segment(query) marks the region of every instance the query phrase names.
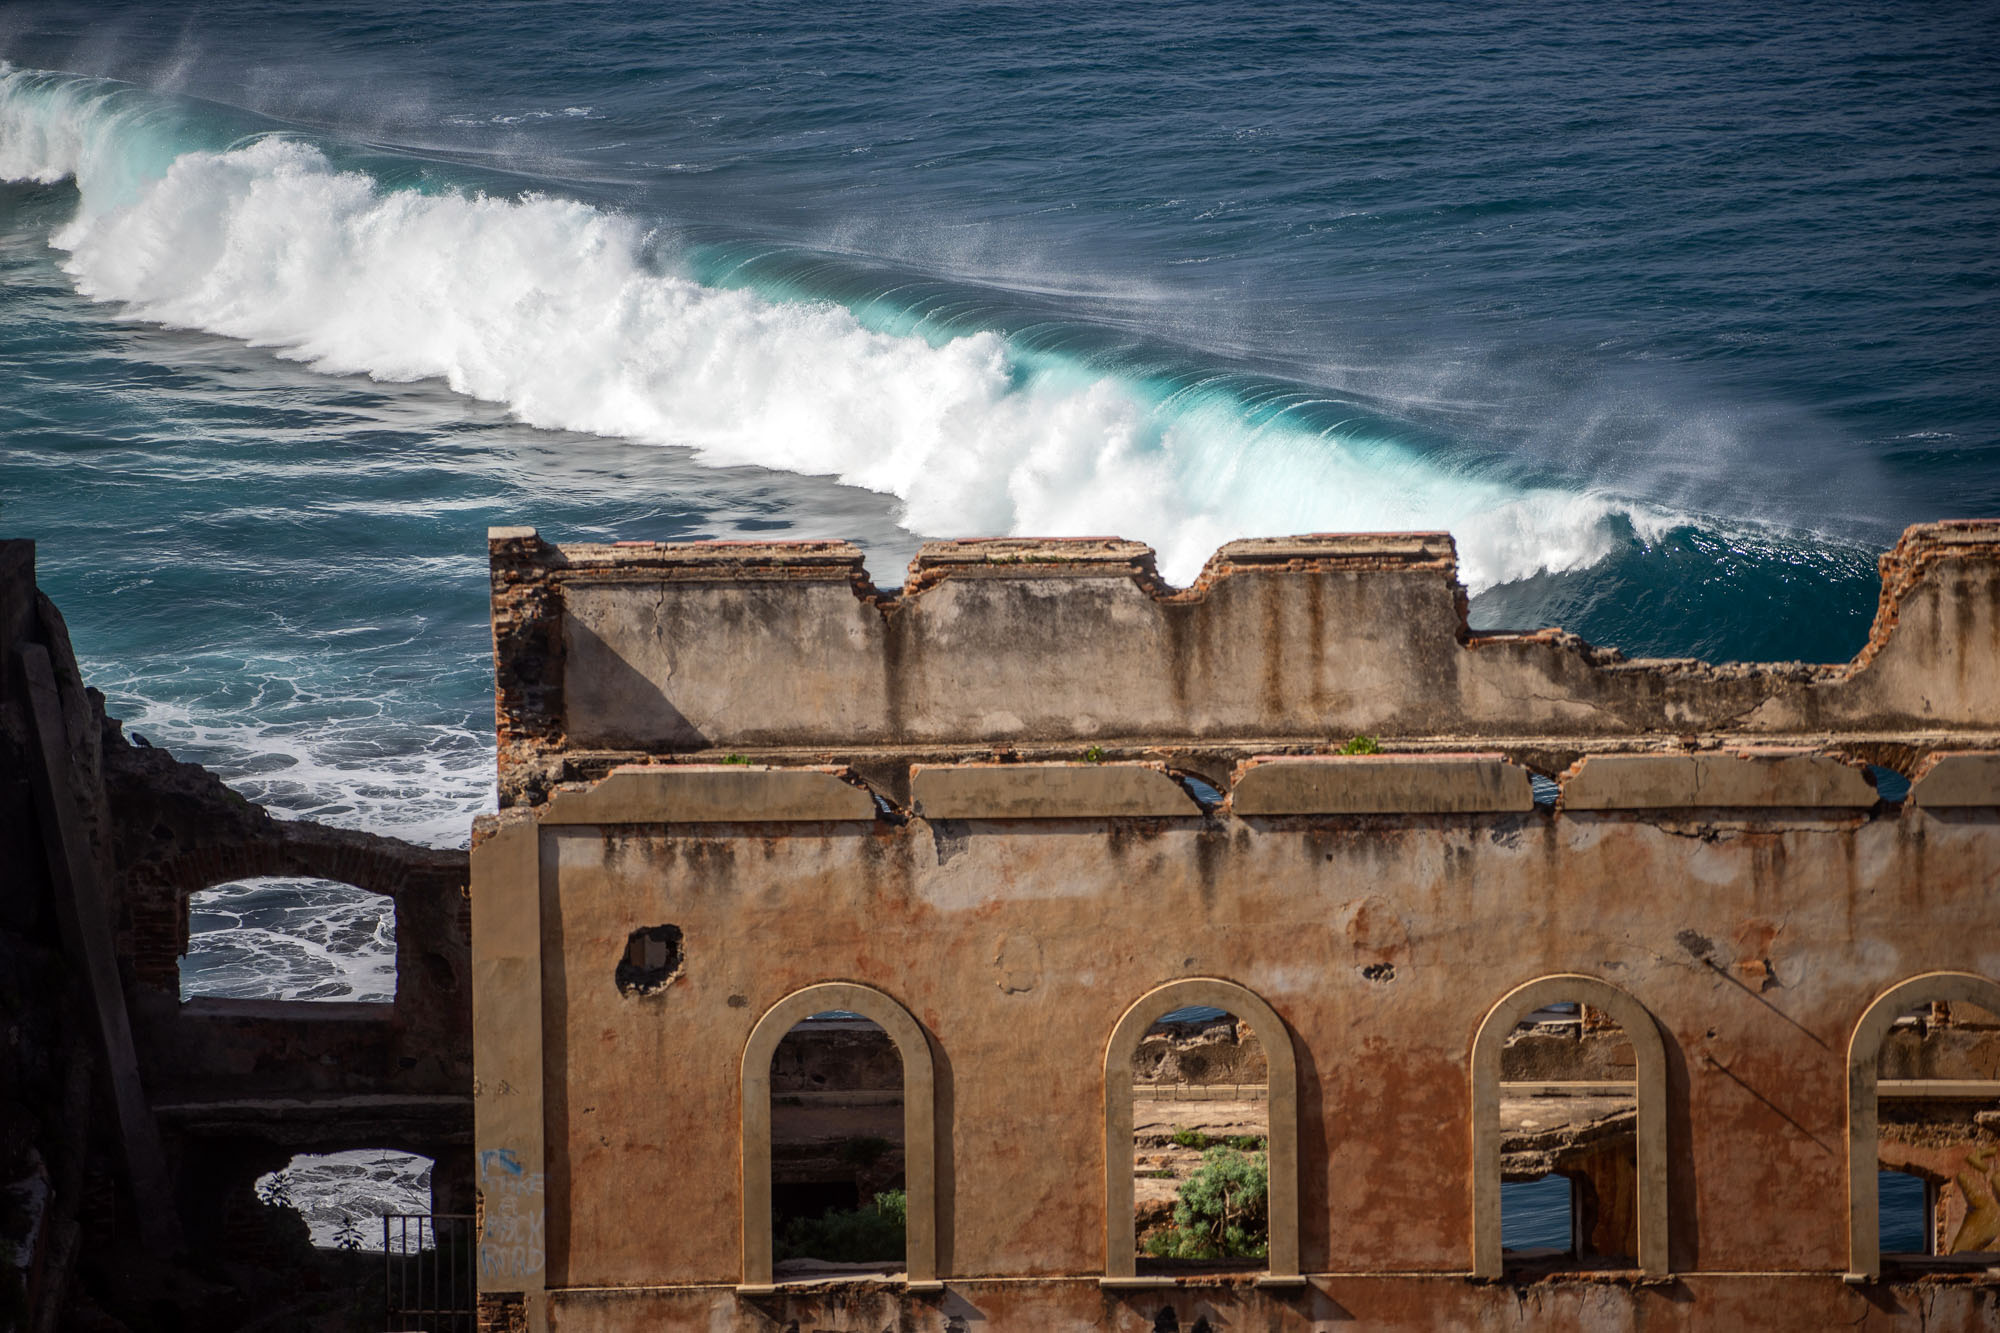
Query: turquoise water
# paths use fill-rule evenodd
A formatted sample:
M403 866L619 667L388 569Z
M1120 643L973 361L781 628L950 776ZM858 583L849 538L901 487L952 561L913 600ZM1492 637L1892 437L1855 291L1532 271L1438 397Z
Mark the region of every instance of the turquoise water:
M256 5L229 0L189 10L20 4L0 21L0 524L33 538L93 679L140 731L282 809L452 844L491 797L490 683L481 544L487 524L532 522L557 539L853 535L887 583L926 535L1117 532L1154 543L1170 578L1188 580L1219 541L1282 530L1446 528L1457 534L1477 624L1558 624L1632 652L1842 660L1862 643L1875 598L1872 556L1908 521L2000 510L1992 299L2000 267L2000 101L1990 69L2000 17L1988 8L1657 6L932 6Z

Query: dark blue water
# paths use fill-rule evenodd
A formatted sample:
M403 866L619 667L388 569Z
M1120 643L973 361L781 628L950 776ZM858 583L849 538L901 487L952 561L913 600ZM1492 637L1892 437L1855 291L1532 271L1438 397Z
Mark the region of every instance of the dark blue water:
M1885 1254L1924 1255L1930 1250L1931 1219L1925 1183L1921 1178L1902 1172L1883 1171L1878 1173L1878 1218L1880 1251Z
M32 537L93 677L141 730L283 808L455 842L491 787L482 537L489 523L532 522L557 539L854 535L885 583L929 534L1118 532L1152 542L1181 581L1224 539L1283 530L1450 528L1481 624L1559 624L1631 652L1842 660L1862 643L1875 598L1873 556L1907 521L2000 511L1994 291L2000 275L2000 12L1986 6L1223 6L255 5L227 0L191 8L13 5L0 12L0 488L0 522Z

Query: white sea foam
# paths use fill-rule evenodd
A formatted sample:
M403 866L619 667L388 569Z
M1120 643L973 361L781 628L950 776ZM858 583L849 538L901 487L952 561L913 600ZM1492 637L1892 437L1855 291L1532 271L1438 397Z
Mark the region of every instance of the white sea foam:
M254 1186L259 1199L295 1210L304 1218L315 1247L381 1252L385 1243L381 1219L385 1215L429 1214L432 1206L432 1160L419 1155L388 1149L357 1149L324 1154L297 1154L286 1167L259 1178ZM397 1228L389 1236L392 1250L406 1234L413 1241L423 1233L416 1228Z
M12 71L0 75L0 174L14 180L75 178L83 204L53 238L79 291L140 319L238 337L331 374L364 373L387 381L439 377L458 392L506 404L526 423L693 448L704 461L821 474L898 497L905 525L922 533L1124 534L1154 543L1167 576L1185 582L1219 542L1245 535L1294 531L1447 528L1459 538L1463 576L1472 588L1597 562L1613 549L1620 514L1646 536L1674 518L1592 490L1522 485L1346 428L1304 429L1282 415L1255 425L1223 390L1166 392L1119 375L1023 355L995 332L968 333L940 344L872 330L845 307L709 288L656 265L640 223L569 199L386 190L364 173L338 170L312 145L271 136L220 151L162 152L135 97L88 81L53 82Z
M240 793L280 815L367 830L433 846L462 847L469 841L471 817L495 806L493 737L471 723L389 715L380 695L334 696L305 664L264 658L208 667L211 675L229 674L242 692L216 690L199 680L185 692L177 680L144 675L128 663L93 663L90 681L106 693L112 714L122 717L128 732L211 768ZM338 685L362 691L385 688L357 672Z
M332 880L260 877L217 885L193 894L189 906L189 948L181 964L181 998L192 996L385 1003L393 1000L396 988L395 911L392 899Z

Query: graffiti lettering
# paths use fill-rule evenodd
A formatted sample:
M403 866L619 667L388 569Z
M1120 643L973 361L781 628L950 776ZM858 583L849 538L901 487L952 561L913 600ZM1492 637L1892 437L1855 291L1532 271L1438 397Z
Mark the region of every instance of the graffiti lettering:
M480 1151L480 1185L485 1203L479 1249L479 1265L482 1278L495 1279L523 1278L539 1274L545 1265L544 1222L544 1174L526 1171L515 1150L489 1149Z

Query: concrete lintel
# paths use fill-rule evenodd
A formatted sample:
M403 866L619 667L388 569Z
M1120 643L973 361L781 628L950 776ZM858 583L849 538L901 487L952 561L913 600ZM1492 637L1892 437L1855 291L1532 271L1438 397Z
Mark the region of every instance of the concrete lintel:
M175 1015L178 1022L279 1022L308 1024L337 1023L393 1024L398 1020L393 1001L374 1002L294 1000L212 996L194 996L182 1002Z
M1458 754L1256 757L1239 766L1231 791L1231 810L1238 815L1525 812L1534 809L1530 772L1493 753Z
M1160 763L1019 763L1015 764L918 765L912 768L911 790L914 809L926 819L1032 819L1112 817L1196 817L1202 813L1197 803Z
M1877 1080L1878 1096L1883 1100L1968 1100L1985 1102L2000 1100L2000 1080L1969 1080L1937 1079L1893 1080Z
M1562 805L1567 810L1613 810L1654 808L1871 807L1880 798L1860 765L1835 757L1803 750L1773 749L1679 755L1621 754L1588 756L1562 778Z
M1919 807L2000 806L2000 751L1971 751L1935 755L1912 783L1909 800Z
M870 791L843 779L844 769L834 767L780 768L744 765L621 766L587 790L557 792L540 818L543 825L580 824L817 821L873 821L877 810Z

